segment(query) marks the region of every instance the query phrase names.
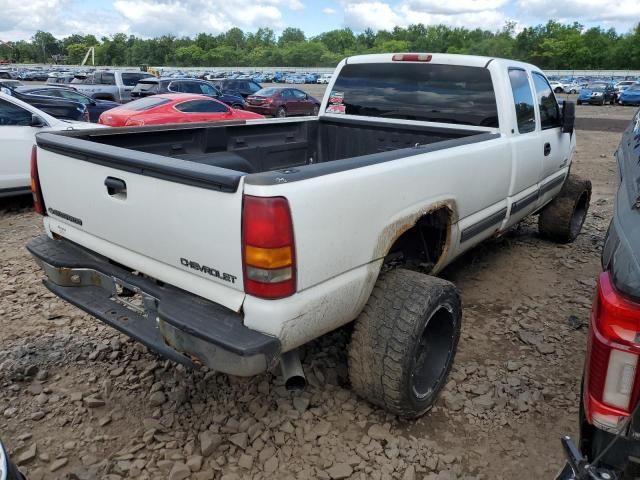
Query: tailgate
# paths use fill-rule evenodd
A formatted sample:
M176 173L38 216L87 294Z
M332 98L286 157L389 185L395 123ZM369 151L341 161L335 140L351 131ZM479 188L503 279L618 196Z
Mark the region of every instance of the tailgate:
M54 134L40 134L38 138L38 170L44 199L48 214L44 223L49 230L123 265L171 285L191 292L238 312L244 299L241 250L242 175L238 172Z

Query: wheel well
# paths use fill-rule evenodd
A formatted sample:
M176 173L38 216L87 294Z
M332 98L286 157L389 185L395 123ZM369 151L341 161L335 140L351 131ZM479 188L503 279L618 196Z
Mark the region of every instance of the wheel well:
M418 219L413 226L399 236L391 246L385 259L386 264L395 264L399 263L420 268L431 272L440 263L447 251L450 243L450 228L452 220L452 211L446 207L441 207L427 213Z

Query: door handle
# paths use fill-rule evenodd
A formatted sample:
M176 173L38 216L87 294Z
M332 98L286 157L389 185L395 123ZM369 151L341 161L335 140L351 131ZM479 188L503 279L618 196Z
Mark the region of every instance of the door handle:
M125 181L114 177L107 177L104 182L104 184L107 188L107 191L110 196L122 195L126 196L127 191L127 187Z
M551 153L551 147L550 143L545 143L544 146L544 155L547 156Z

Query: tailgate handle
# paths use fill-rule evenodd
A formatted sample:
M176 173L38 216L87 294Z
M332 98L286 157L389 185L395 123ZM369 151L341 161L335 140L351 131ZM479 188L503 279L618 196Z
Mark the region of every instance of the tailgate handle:
M125 196L126 198L127 189L125 181L114 177L107 177L104 182L104 184L107 188L107 191L110 196L121 196L119 197Z

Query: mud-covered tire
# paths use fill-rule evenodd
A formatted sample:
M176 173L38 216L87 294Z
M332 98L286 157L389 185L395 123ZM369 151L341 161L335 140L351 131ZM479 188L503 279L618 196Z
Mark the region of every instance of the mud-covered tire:
M569 243L574 241L580 233L588 212L592 188L592 182L570 174L557 197L552 200L541 212L538 219L538 225L539 233L544 237L558 243Z
M432 407L450 372L459 340L461 324L461 305L458 291L452 283L441 279L405 269L396 269L380 276L369 299L360 316L356 319L349 349L349 374L352 387L357 394L372 403L402 418L415 418L425 413Z

